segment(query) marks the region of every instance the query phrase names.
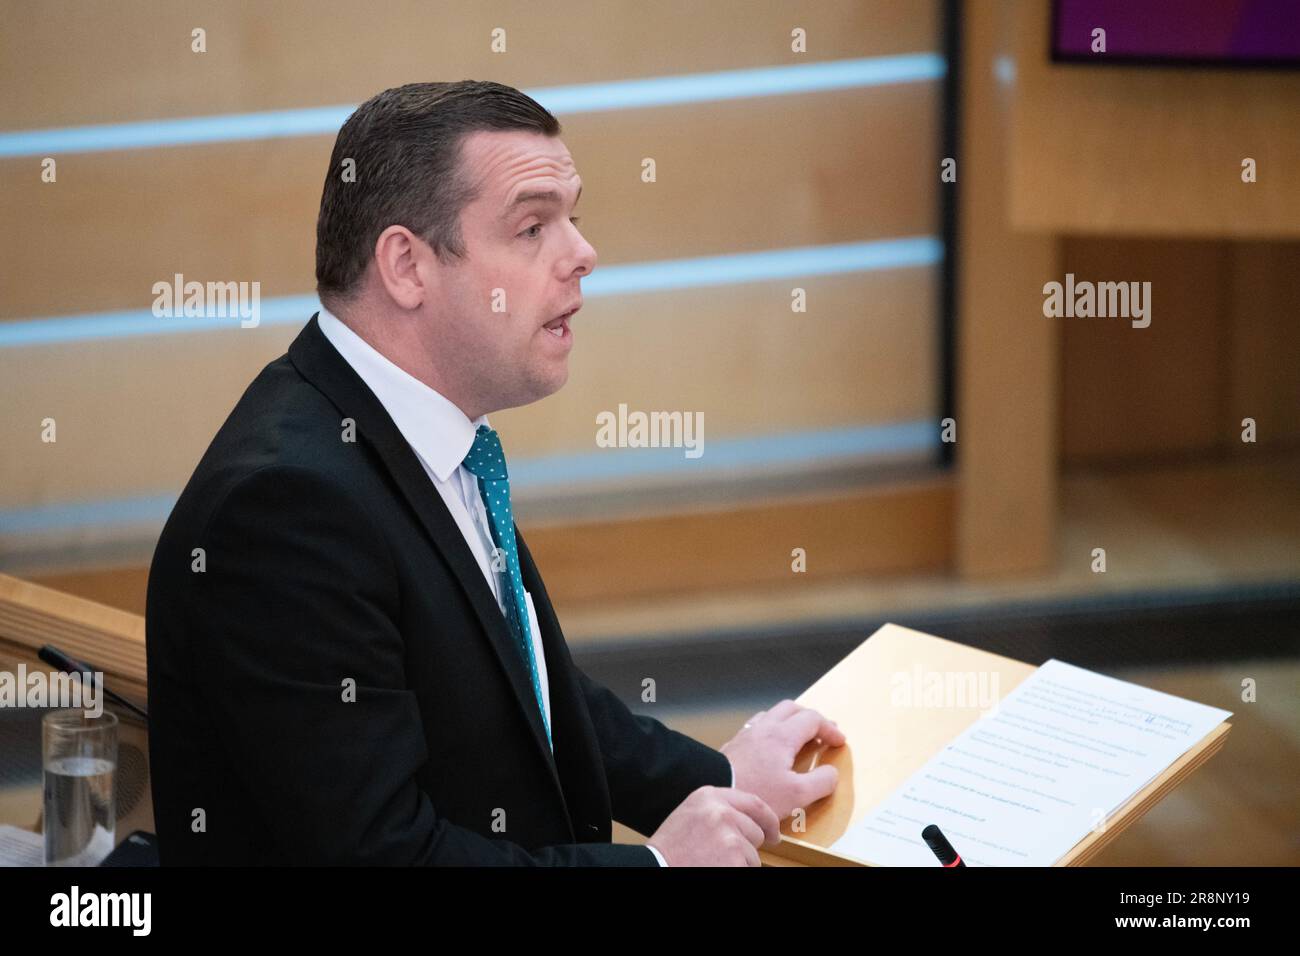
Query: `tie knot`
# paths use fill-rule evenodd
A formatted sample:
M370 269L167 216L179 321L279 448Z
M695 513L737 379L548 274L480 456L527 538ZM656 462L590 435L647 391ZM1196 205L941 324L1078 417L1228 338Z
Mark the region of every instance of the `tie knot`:
M480 425L477 429L472 447L463 462L464 467L477 477L487 480L507 480L507 473L504 455L498 433L484 425Z

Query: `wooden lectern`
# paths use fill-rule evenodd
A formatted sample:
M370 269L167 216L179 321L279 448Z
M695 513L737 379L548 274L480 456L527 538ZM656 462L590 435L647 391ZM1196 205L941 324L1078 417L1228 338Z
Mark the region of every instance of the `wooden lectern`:
M930 708L910 712L891 705L894 674L913 672L918 665L926 672L998 674L997 696L1000 700L1037 669L1033 666L896 625L886 623L796 700L837 722L849 740L842 748L823 748L813 741L796 757L796 767L803 771L822 761L836 766L840 776L836 792L807 809L805 833L791 832L793 817L782 824L782 843L776 848L759 850L764 866L858 866L871 865L828 849L840 837L916 772L935 754L982 715L977 707ZM1082 866L1220 749L1232 725L1225 720L1106 820L1105 828L1089 833L1054 865Z

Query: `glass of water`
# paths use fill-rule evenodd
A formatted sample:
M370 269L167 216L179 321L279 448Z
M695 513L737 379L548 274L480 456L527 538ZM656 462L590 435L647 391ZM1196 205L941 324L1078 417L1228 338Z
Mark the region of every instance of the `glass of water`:
M118 760L118 718L106 710L98 716L89 716L79 708L52 711L43 718L44 861L46 866L96 866L114 849L116 812L114 792L114 776Z

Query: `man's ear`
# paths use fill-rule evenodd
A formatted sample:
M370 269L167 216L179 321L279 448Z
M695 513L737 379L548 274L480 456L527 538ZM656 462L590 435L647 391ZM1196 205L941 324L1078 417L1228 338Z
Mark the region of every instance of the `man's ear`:
M427 286L428 270L420 268L421 262L432 256L432 251L427 244L404 226L393 225L386 228L377 238L374 252L376 272L388 295L401 309L412 310L419 308L432 293Z

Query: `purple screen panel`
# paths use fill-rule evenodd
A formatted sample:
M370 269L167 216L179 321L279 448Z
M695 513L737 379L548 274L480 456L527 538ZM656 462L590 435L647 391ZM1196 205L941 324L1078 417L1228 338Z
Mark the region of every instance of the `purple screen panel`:
M1202 60L1208 62L1300 62L1300 0L1056 0L1053 45L1057 56L1097 58ZM1099 27L1106 31L1106 54L1092 53L1092 31Z

